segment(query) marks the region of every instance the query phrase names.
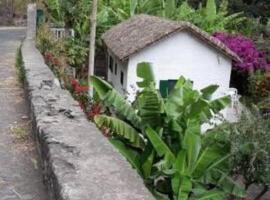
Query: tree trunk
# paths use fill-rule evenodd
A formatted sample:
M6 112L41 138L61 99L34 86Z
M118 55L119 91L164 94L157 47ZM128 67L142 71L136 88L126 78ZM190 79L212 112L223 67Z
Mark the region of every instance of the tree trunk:
M95 56L95 51L96 33L96 26L97 8L97 1L99 0L93 0L92 2L92 6L91 23L90 37L89 54L89 63L88 74L88 78L90 78L90 76L94 75ZM91 98L93 95L93 87L92 89L91 84L89 84L89 94Z

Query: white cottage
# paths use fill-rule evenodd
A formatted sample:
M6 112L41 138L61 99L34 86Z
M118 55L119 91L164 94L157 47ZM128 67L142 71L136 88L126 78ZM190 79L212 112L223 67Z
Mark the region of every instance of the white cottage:
M139 62L148 62L152 63L154 72L156 79L156 85L160 88L163 95L169 92L170 88L181 75L194 81L194 88L200 89L211 84L216 84L220 86L215 96L221 96L228 94L232 65L233 60L240 61L239 57L229 49L222 43L197 27L187 22L176 22L152 16L144 15L137 15L126 21L117 25L106 32L103 36L104 43L107 49L108 59L108 80L121 94L128 94L128 99L132 101L135 94L137 78L136 73L136 67Z

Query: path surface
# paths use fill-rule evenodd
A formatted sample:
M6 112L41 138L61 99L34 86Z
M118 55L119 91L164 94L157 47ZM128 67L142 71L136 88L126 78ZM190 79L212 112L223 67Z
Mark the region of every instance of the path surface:
M20 44L20 42L24 36L24 30L20 28L0 28L0 200L47 200L46 191L43 185L41 172L37 164L37 156L33 142L29 136L30 132L30 122L27 116L27 107L24 99L23 90L17 80L14 64L15 63L16 51Z

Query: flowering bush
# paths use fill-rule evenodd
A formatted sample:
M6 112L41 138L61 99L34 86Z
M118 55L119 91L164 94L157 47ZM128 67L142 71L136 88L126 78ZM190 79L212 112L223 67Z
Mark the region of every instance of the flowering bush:
M242 72L252 72L257 70L258 69L262 69L267 71L270 70L270 61L267 60L263 52L257 49L253 41L250 39L241 35L232 35L227 33L219 32L218 32L213 34L213 36L221 41L241 58L243 62L234 62L233 66L235 70Z
M81 84L80 83L78 80L74 79L72 79L70 84L71 86L71 92L74 98L78 101L81 108L86 112L87 112L88 107L89 103L88 88L88 86L85 86Z
M50 52L46 52L44 55L45 61L48 65L56 67L62 67L64 64L59 60L61 59L59 59L51 53Z

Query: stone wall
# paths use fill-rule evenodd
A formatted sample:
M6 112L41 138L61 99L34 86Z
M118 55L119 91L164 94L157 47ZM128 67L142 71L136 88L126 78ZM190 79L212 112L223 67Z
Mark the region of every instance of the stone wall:
M26 81L25 86L29 102L34 131L34 136L36 139L41 158L45 181L48 187L50 200L151 200L153 197L144 185L142 180L137 173L130 165L113 147L97 128L94 124L88 121L76 101L72 97L69 92L60 88L57 79L45 63L42 56L36 48L32 35L28 35L22 46L22 52L26 73ZM28 30L27 33L32 34L34 30ZM35 20L28 19L29 23ZM32 27L32 25L28 25L28 29Z

